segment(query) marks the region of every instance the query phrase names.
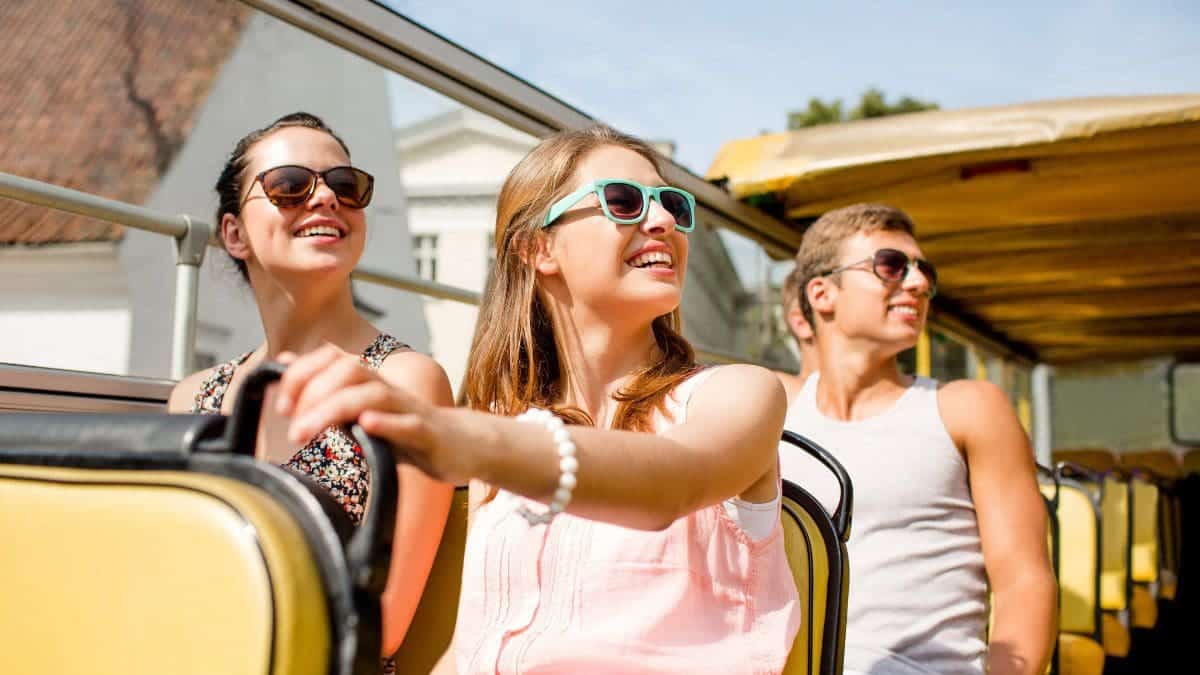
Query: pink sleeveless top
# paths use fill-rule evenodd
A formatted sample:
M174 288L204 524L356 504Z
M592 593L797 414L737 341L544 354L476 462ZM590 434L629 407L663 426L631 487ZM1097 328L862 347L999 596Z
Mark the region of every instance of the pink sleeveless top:
M780 524L764 540L752 541L719 503L677 520L663 531L640 531L560 513L549 525L532 527L515 511L526 499L504 491L478 509L467 541L455 644L458 674L570 673L641 674L659 673L780 674L801 621L797 595L786 560ZM712 373L711 369L682 382L667 400L673 420L659 415L655 421L656 434L684 422L689 396Z

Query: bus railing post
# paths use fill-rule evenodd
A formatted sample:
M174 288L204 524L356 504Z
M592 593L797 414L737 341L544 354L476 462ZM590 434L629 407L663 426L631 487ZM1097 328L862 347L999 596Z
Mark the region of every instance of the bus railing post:
M212 227L206 223L195 221L183 214L187 229L183 236L176 239L176 277L172 342L171 379L181 380L193 367L194 360L199 279L199 270L212 234Z

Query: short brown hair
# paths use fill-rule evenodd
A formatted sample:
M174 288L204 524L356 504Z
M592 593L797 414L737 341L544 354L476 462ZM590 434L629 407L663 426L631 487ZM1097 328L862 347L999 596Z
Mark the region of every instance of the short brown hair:
M796 263L795 269L786 278L781 294L785 311L790 308L790 302L799 301L799 306L809 324L815 328L813 311L806 292L806 287L810 281L835 269L842 245L846 240L859 233L868 234L879 231L899 231L914 236L914 225L909 216L899 209L886 205L861 203L840 208L825 213L806 230L795 259Z

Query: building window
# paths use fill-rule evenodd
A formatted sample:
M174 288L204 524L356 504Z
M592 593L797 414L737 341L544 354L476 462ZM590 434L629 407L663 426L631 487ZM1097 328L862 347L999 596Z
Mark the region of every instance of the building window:
M430 281L437 281L437 235L415 235L413 239L413 254L416 266L416 273L420 278Z

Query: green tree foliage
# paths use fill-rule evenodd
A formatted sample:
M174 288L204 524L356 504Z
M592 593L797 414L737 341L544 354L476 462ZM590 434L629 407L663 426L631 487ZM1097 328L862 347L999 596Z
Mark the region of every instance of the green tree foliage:
M888 102L884 93L878 88L870 88L861 95L858 105L846 113L841 98L826 102L818 98L811 98L806 109L795 111L788 114L788 129L798 129L819 125L937 109L937 104L907 96L903 96L894 103Z

